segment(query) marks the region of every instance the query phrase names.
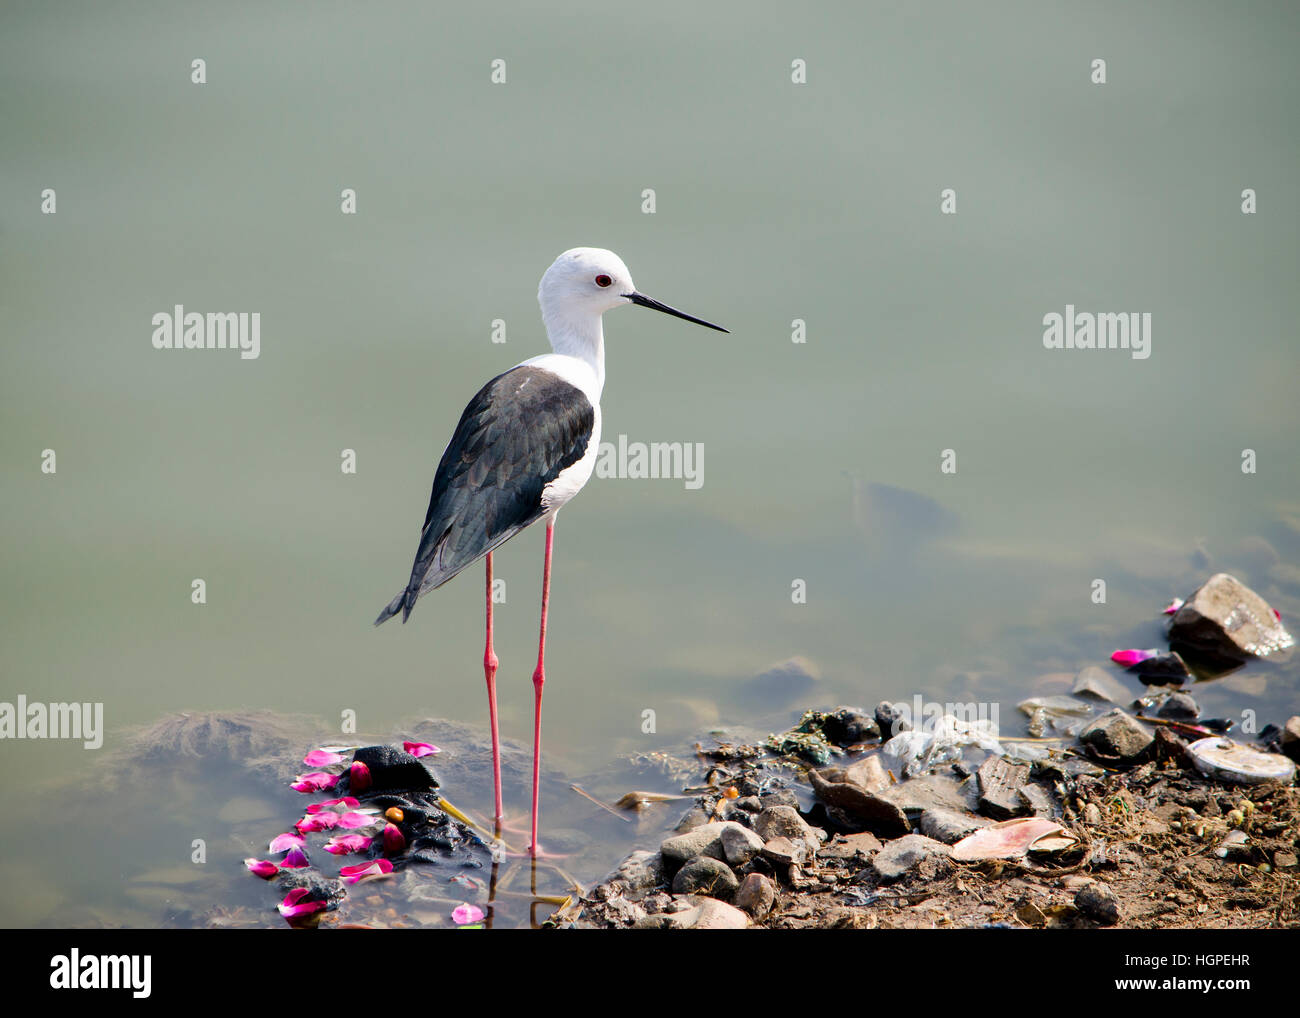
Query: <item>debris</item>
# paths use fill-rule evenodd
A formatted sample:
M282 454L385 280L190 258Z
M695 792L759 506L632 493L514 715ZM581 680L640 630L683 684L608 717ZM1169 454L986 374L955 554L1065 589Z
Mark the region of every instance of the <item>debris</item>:
M948 713L939 719L931 731L904 731L890 739L882 749L892 771L910 776L919 775L941 765L960 759L964 747L974 746L999 756L1005 752L998 740L996 725L988 718L965 722Z
M1296 763L1281 754L1264 753L1222 737L1210 737L1192 743L1185 751L1198 770L1209 776L1229 783L1254 784L1272 781L1288 783L1295 777Z
M1019 789L1029 779L1030 767L1026 764L1013 764L999 757L989 757L978 770L978 779L980 790L979 804L982 812L999 819L1005 819L1019 815L1025 811L1025 805L1019 794Z
M614 805L621 809L639 812L651 805L666 802L691 798L690 796L676 795L639 791L633 791L625 794L616 801ZM579 786L570 786L575 788Z
M1076 734L1083 720L1094 713L1094 707L1088 702L1069 696L1044 696L1030 698L1018 704L1019 709L1029 716L1028 731L1032 737L1041 737L1057 732Z
M1282 625L1278 614L1262 597L1229 574L1219 572L1194 592L1173 616L1169 633L1170 642L1214 657L1240 661L1253 657L1267 657L1287 651L1294 646L1294 639Z
M1042 817L1026 817L1002 822L978 830L956 843L952 848L952 859L959 861L980 861L998 859L1021 859L1032 849L1037 849L1042 841L1049 838L1062 840L1043 847L1058 851L1072 846L1078 842L1060 823Z
M1288 719L1283 729L1280 742L1282 751L1293 760L1300 761L1300 715Z

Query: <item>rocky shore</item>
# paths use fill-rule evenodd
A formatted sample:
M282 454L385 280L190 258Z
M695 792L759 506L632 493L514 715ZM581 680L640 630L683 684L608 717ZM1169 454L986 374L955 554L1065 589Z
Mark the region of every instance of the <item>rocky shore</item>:
M1104 667L1084 666L1065 695L1032 697L1018 705L1027 717L1027 738L1005 737L980 719L946 716L913 725L896 705L806 712L798 725L759 744L696 747L702 778L693 806L660 845L635 851L580 899L555 914L552 925L586 928L708 929L713 928L1122 927L1292 927L1300 925L1300 798L1294 761L1300 758L1300 716L1230 739L1231 721L1205 718L1184 684L1222 674L1248 661L1284 659L1295 643L1270 605L1235 578L1220 573L1170 608L1169 649L1117 650L1110 659L1143 679L1149 692L1135 701Z

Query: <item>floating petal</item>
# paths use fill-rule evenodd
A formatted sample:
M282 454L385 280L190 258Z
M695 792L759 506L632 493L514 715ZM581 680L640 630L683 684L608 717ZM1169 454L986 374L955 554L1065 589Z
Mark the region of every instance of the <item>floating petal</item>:
M267 860L260 860L249 858L244 860L246 867L254 874L264 879L269 879L275 876L279 871L279 867L274 863Z
M303 763L312 767L321 767L341 763L344 758L338 753L328 751L324 749L318 749L310 752L303 758Z
M418 758L425 756L439 753L440 749L434 745L422 742L415 742L405 741L402 746L406 752Z
M1111 656L1112 661L1127 668L1153 657L1160 656L1157 650L1126 649L1114 651Z
M327 906L327 902L320 900L304 900L310 892L310 888L295 888L289 892L277 908L285 918L290 920L315 913L324 910Z
M394 865L386 859L377 859L367 863L342 867L339 875L347 883L354 884L364 879L383 876L391 873Z
M285 852L297 847L302 847L304 844L304 840L299 834L289 833L284 833L272 840L269 847L269 851L273 853Z
M452 919L459 926L482 921L485 914L479 907L468 903L463 903L453 910Z
M324 847L326 851L336 855L344 855L363 851L369 847L373 841L372 837L360 834L334 836Z

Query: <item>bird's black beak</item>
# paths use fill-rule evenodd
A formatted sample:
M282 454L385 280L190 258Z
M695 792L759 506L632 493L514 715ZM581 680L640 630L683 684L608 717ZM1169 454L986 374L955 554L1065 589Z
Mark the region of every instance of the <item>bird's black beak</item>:
M729 333L725 328L686 314L638 292L623 294L633 303L640 306L649 308L725 333Z

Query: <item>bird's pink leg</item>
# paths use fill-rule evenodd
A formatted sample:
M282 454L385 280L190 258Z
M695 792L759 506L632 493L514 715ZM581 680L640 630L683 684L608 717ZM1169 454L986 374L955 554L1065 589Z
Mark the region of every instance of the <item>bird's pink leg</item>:
M504 816L502 797L501 762L495 677L500 663L493 646L493 561L492 552L486 554L486 646L484 658L484 667L488 696L492 744L494 790L495 800L495 821L499 826Z
M541 712L542 695L545 679L544 662L552 555L555 516L551 516L547 521L538 659L533 678L535 690L534 758L532 793L532 823L531 854L535 859L538 855L539 795L540 776Z

